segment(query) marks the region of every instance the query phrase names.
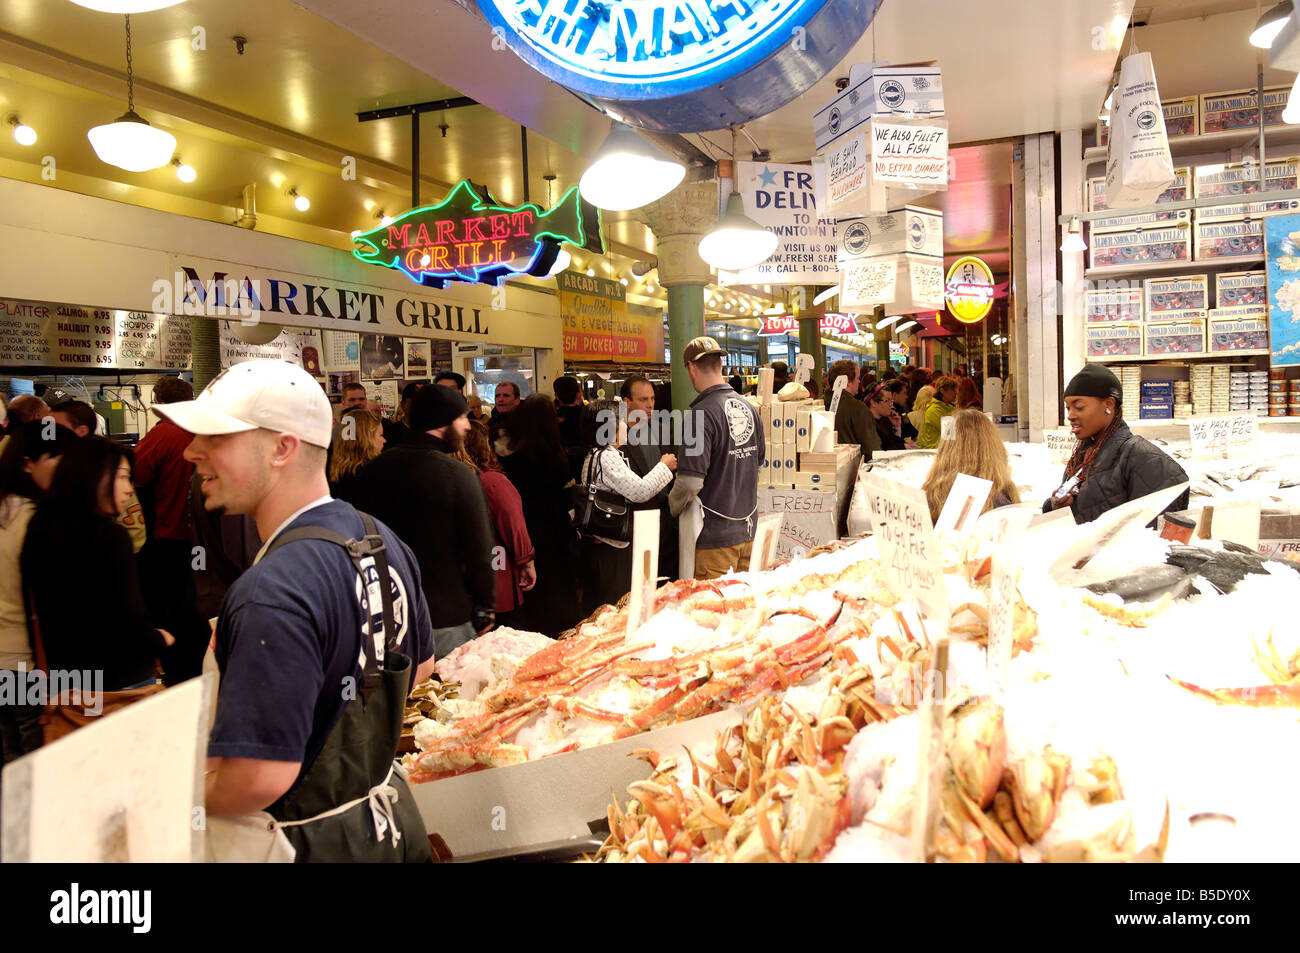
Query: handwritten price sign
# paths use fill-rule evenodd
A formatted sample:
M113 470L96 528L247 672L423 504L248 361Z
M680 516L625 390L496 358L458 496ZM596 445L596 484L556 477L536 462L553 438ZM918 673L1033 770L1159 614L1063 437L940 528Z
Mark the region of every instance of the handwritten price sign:
M913 188L928 187L945 187L948 179L948 133L946 128L928 125L912 125L876 122L872 129L872 174L875 181L892 183Z
M1044 432L1044 438L1050 463L1061 465L1067 463L1075 448L1077 441L1071 430L1068 427Z
M1193 459L1225 459L1235 454L1255 452L1258 443L1257 416L1253 414L1234 415L1204 418L1189 421Z
M949 616L947 593L926 498L919 488L904 486L870 472L863 477L873 525L888 588L901 599L919 604L929 623L928 630L932 639L945 633Z

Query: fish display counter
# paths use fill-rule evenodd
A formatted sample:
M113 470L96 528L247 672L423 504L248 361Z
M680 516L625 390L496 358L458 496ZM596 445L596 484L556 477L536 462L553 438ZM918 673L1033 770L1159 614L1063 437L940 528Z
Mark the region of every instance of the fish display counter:
M1010 536L1002 553L1017 568L1009 594L992 568L993 544L979 536L937 535L949 612L929 618L887 585L875 537L839 544L769 571L663 586L647 621L628 634L626 608L605 607L560 641L542 645L535 635L507 632L439 663L445 680L461 679L462 695L414 726L417 750L404 759L427 824L460 856L447 816L457 812L488 841L494 814L563 815L568 828L498 836L507 853L600 831L599 860L916 860L913 821L919 765L920 707L934 685L939 643L945 641L944 724L934 857L947 860L1296 859L1300 843L1287 821L1300 763L1257 756L1261 750L1294 750L1300 739L1300 632L1286 620L1300 594L1300 570L1215 541L1181 547L1137 526L1111 538L1091 555L1089 584L1053 577L1053 564L1096 537L1096 528L1059 520ZM990 675L987 644L994 619L1010 617L1011 659L1002 688Z

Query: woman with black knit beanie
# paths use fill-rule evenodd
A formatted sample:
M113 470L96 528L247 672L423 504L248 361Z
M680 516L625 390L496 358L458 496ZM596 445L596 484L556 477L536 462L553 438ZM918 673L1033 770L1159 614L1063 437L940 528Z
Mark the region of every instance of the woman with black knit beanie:
M1133 434L1122 418L1122 390L1119 379L1105 366L1088 364L1069 383L1064 393L1069 425L1078 442L1065 468L1062 485L1043 505L1044 512L1069 505L1077 523L1091 522L1107 511L1127 502L1188 481L1186 473L1174 459L1143 438ZM1165 511L1185 510L1190 495L1185 491Z

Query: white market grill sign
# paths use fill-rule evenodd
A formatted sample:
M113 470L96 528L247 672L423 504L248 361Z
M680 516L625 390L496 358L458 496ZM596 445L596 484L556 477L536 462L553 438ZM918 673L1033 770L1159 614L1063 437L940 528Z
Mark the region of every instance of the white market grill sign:
M883 0L544 0L477 0L477 5L495 33L526 63L558 84L581 93L628 123L663 132L696 132L743 123L771 112L803 94L846 56L870 24Z

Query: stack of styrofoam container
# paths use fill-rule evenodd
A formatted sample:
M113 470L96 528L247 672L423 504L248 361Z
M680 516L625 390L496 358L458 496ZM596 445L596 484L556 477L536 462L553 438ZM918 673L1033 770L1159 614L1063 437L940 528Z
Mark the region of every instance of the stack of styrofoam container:
M1232 371L1230 375L1230 389L1229 412L1234 413L1247 413L1250 409L1250 373L1243 371Z
M1250 396L1249 401L1250 409L1258 416L1268 416L1269 390L1269 371L1256 370L1249 372L1250 380Z
M1178 419L1187 418L1193 416L1193 406L1191 400L1191 381L1173 381L1174 406L1174 417Z
M1141 366L1126 366L1119 369L1123 395L1122 401L1125 408L1140 408L1141 400Z
M1212 411L1212 370L1210 365L1198 364L1190 367L1190 389L1194 415L1199 416L1209 415Z
M1230 387L1231 383L1231 365L1211 365L1211 413L1217 415L1230 413L1231 395Z
M1172 419L1174 415L1173 407L1174 403L1173 381L1143 381L1140 386L1140 419Z

